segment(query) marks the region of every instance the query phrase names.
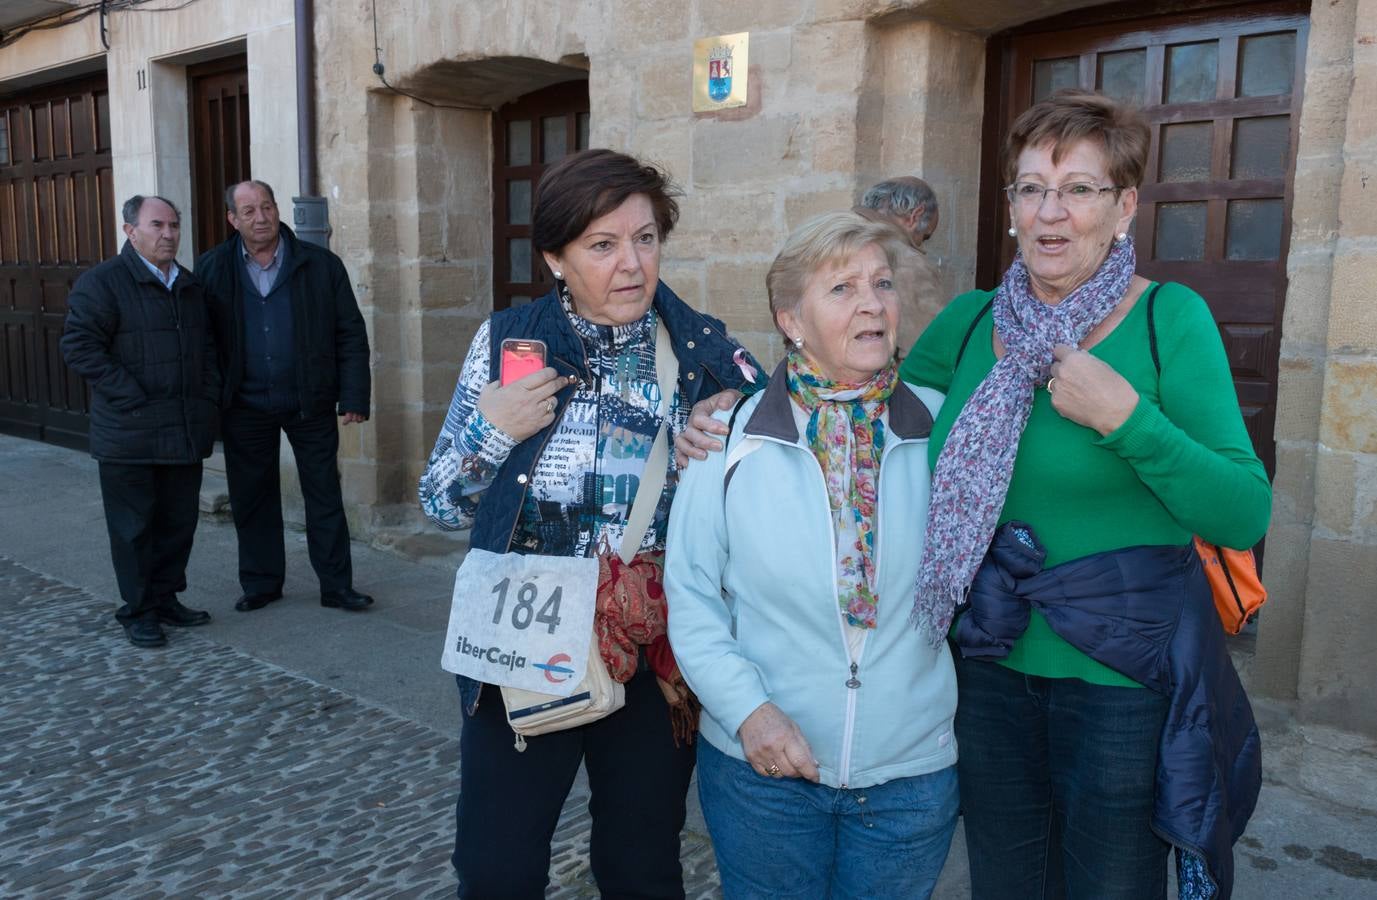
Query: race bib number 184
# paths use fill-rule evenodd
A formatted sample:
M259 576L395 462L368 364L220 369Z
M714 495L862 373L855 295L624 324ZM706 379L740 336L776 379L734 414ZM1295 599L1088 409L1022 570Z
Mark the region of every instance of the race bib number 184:
M587 664L596 600L598 565L597 559L495 553L471 548L456 575L442 668L483 682L561 696L569 695L582 679Z

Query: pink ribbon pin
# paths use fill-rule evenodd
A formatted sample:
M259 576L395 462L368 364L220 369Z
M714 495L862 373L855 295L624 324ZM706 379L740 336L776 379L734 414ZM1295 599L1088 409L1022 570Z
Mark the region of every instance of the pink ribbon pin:
M746 353L744 348L738 348L734 353L732 359L742 373L746 381L751 384L755 384L757 371L755 367L747 360Z

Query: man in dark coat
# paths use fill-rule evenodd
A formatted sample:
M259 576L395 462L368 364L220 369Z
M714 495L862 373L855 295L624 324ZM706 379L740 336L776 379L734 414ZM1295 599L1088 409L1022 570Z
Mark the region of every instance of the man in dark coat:
M175 595L185 587L185 571L198 518L202 460L211 453L221 387L206 303L199 282L175 262L180 235L180 217L175 207L164 198L134 196L123 205L122 214L127 241L119 255L96 266L78 279L71 293L61 349L67 364L91 385L90 451L97 461L113 562L123 604L115 614L133 645L151 647L167 643L162 625L193 626L210 622L209 613L184 607Z
M339 439L336 411L346 425L364 422L369 416L370 375L368 336L344 265L330 250L300 241L281 221L270 185L251 180L226 188L227 218L238 234L199 257L195 271L208 290L225 379L222 428L230 501L238 537L241 594L236 610L254 611L281 597L286 572L279 472L280 435L285 432L293 450L305 504L308 552L319 581L322 606L359 611L374 601L353 589L349 531L343 507L337 458Z

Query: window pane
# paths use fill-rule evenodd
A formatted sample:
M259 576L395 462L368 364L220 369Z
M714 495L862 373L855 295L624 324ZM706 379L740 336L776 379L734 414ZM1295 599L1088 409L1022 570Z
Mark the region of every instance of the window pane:
M1238 96L1243 97L1282 95L1291 93L1295 64L1295 32L1243 38L1240 42L1239 61Z
M1057 90L1077 87L1079 83L1079 57L1066 57L1064 58L1036 61L1034 69L1034 94L1033 99L1035 103L1045 99Z
M1167 54L1167 86L1165 103L1193 102L1213 99L1216 93L1218 45L1215 41L1169 47Z
M509 242L509 282L516 283L528 283L532 281L531 273L532 253L531 240L527 238L510 238Z
M10 165L8 115L0 112L0 165Z
M588 149L589 145L590 123L590 113L577 113L577 125L576 148L578 150Z
M527 120L509 121L507 129L507 164L511 166L519 166L528 165L532 163L531 140L531 122Z
M1206 220L1206 204L1202 202L1160 203L1156 208L1155 258L1159 260L1200 260L1204 259Z
M1107 95L1121 101L1137 105L1143 102L1145 82L1146 50L1142 49L1105 53L1099 56L1097 84L1098 89Z
M531 183L528 179L513 180L508 183L508 225L529 225L531 221Z
M1211 175L1212 142L1214 127L1212 122L1195 122L1164 126L1161 133L1160 171L1159 180L1163 182L1209 181Z
M512 295L509 299L509 306L514 307L531 302L532 297L527 295Z
M1283 211L1283 201L1279 199L1235 200L1228 203L1226 238L1226 257L1231 260L1271 260L1280 258Z
M568 154L567 135L567 119L563 116L542 119L542 162L548 164L556 161Z
M1289 146L1289 116L1276 116L1236 120L1232 145L1231 178L1240 179L1285 178Z

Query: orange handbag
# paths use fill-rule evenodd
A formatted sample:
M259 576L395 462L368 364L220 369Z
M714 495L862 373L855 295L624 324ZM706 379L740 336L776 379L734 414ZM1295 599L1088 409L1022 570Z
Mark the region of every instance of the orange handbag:
M1267 593L1259 578L1254 552L1250 550L1236 550L1209 543L1195 535L1194 544L1211 588L1216 609L1226 632L1232 635L1240 633L1245 625L1255 617L1258 609L1266 602Z

